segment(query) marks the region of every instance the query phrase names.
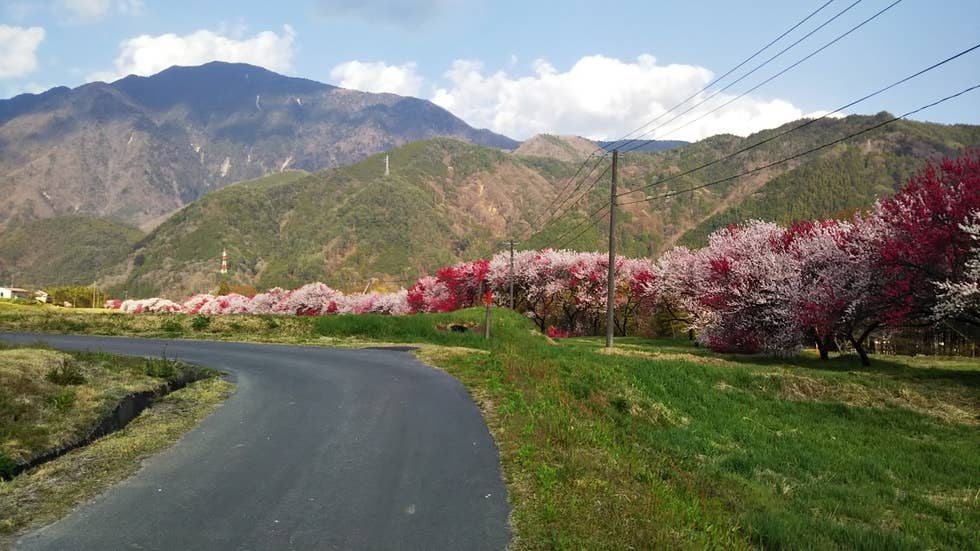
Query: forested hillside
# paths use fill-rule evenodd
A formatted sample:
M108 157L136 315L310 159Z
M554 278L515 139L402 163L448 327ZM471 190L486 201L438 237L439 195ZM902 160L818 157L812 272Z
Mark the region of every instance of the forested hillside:
M608 200L608 174L591 186L608 161L603 161L555 217L553 200L560 191L573 189L579 162L510 153L444 138L414 143L389 151L391 174L384 176L384 155L376 155L356 164L306 176L297 174L239 184L208 195L179 212L146 237L120 264L106 272L103 282L131 295L152 293L178 297L217 286L221 251L228 249L231 281L260 287L294 287L318 279L343 290L360 290L374 277L376 287L399 287L441 266L491 255L505 238L515 237L527 248L557 247L604 250L606 223L601 217L586 218ZM653 257L678 242L697 244L711 228L750 217L782 222L843 214L871 206L876 198L887 194L928 159L955 154L965 148L980 146L980 127L899 122L864 135L857 141L840 144L748 176L661 201L656 197L668 191L680 191L753 169L889 119L889 114L822 120L766 144L682 177L673 176L719 159L800 123L742 138L725 134L664 152L629 152L622 158L620 190L638 192L620 197L620 252L625 255ZM628 203L650 195L654 200Z

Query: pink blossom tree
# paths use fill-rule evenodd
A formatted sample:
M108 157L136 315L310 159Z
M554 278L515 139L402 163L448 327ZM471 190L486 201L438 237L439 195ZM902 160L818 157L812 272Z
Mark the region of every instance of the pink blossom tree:
M327 314L336 312L338 302L343 297L342 293L320 282L305 285L289 293L279 305L277 309L291 314L307 316Z
M764 351L772 353L788 353L797 350L802 340L802 333L794 318L792 306L799 290L799 262L786 249L783 228L768 222L752 221L744 225L720 229L709 237L709 245L698 255L700 268L705 273L695 281L700 287L694 289L699 303L700 319L696 318L702 342L717 351L750 353Z
M785 234L786 250L798 262L800 280L792 305L796 322L807 337L817 345L821 359L827 359L837 336L844 335L855 338L847 329L851 316L858 313L873 286L873 249L861 235L864 225L860 220L858 224L844 221L828 220L816 222L802 222L794 224Z

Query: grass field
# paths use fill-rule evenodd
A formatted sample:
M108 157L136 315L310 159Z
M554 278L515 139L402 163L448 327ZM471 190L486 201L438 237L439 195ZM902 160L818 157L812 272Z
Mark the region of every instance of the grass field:
M376 316L308 318L216 317L197 330L189 316L29 316L0 313L0 330L23 329L118 334L160 335L281 342L360 345L369 340L425 344L418 356L460 378L480 406L498 444L512 504L516 549L690 548L855 549L979 549L980 516L980 363L972 359L875 356L872 368L861 368L855 357L843 357L824 362L809 354L788 358L717 355L680 340L621 339L611 354L596 339L549 340L534 331L529 321L504 310L495 310L491 344L479 338L480 309L449 314L398 318ZM467 333L452 332L452 324L469 327Z

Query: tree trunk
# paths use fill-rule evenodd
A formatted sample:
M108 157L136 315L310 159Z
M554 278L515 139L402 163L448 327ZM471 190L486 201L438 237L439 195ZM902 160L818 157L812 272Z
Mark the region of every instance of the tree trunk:
M866 350L864 344L871 332L877 325L867 328L858 338L854 337L852 333L848 332L848 339L858 354L860 358L862 366L866 367L870 367L871 363Z
M822 339L817 336L815 339L819 354L821 360L829 360L829 338Z
M859 356L863 367L870 367L871 365L870 360L866 351L863 345L863 342L858 340L851 337L851 342Z

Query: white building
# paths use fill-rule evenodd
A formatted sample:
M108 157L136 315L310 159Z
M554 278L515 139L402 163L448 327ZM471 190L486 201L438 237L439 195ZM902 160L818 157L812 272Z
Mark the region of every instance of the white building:
M8 287L0 287L0 299L27 299L31 296L31 292L27 289Z

